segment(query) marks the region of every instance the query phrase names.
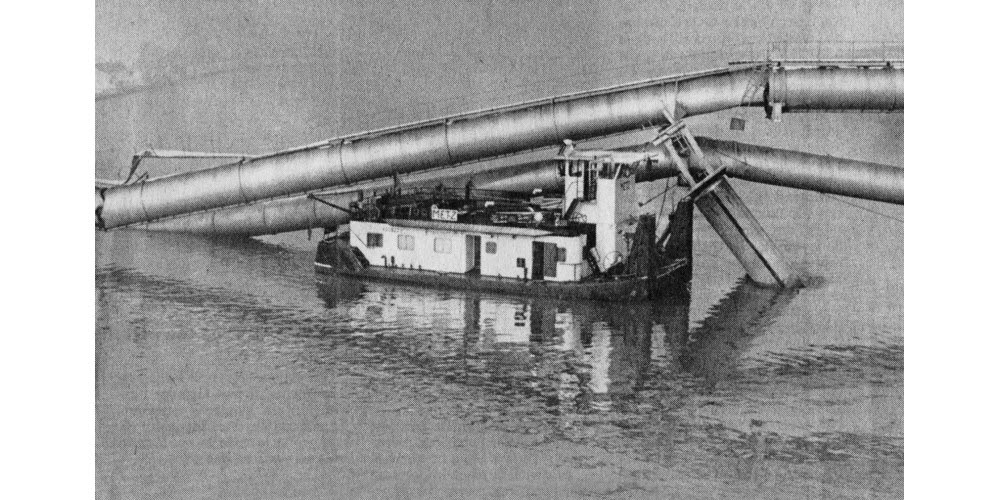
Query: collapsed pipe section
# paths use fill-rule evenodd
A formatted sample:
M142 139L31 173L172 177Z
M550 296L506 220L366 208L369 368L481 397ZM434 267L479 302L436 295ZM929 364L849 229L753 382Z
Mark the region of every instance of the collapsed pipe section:
M677 118L720 111L740 106L775 106L790 111L860 111L864 110L897 111L902 109L903 70L898 68L802 68L762 72L761 67L717 70L662 78L524 103L519 105L456 115L377 131L336 138L316 144L220 166L107 189L103 200L102 219L107 229L224 207L232 207L371 179L453 165L561 144L565 138L577 141L664 124L664 108ZM767 78L764 85L755 84L762 75Z
M755 182L814 191L902 205L904 201L904 173L902 168L874 163L813 154L699 137L698 141L703 148L707 160L714 169L725 168L727 176Z
M903 168L886 165L698 137L706 160L715 169L725 165L727 175L750 181L894 203L903 203ZM347 222L348 216L342 211L301 195L162 219L140 226L152 230L220 235L237 235L252 236L323 227L333 227ZM543 160L470 173L462 167L400 176L401 184L412 187L442 185L461 188L471 179L477 189L512 191L530 193L534 190L557 191L563 188L563 179L558 175L558 160ZM358 190L368 194L389 189L394 185L394 178L386 177L318 194L323 199L336 205L347 206L359 197ZM661 162L649 170L641 168L636 171L636 182L644 182L678 175L677 167L668 162ZM643 144L622 149L643 149ZM870 179L872 186L865 186L865 179Z

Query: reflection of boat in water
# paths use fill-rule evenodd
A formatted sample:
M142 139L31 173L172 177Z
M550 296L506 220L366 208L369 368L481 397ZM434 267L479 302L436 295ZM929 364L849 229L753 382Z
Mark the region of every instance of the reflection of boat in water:
M605 409L645 391L667 388L679 377L690 376L711 381L735 369L735 359L749 347L751 339L762 333L784 309L794 294L757 286L742 279L694 331L689 331L690 297L677 297L658 302L608 303L443 290L428 295L426 288L414 285L366 281L351 277L329 276L320 280L319 293L330 307L338 307L360 325L413 325L393 332L394 343L416 342L429 361L448 376L466 379L500 381L512 389L541 396L551 405Z
M522 382L536 384L528 380L545 373L572 371L575 379L588 386L587 393L631 393L639 387L652 360L676 359L669 342L687 331L690 300L688 295L674 296L658 302L600 302L516 296L444 289L428 295L426 288L417 285L369 281L347 276L325 276L318 283L318 294L328 306L340 309L357 324L371 327L410 324L410 328L394 331L397 337L415 337L462 338L461 352L446 354L449 358L466 360L469 364L449 367L450 372L486 370L492 378L529 377ZM426 352L433 356L446 351L425 343Z
M656 384L658 379L686 373L705 379L721 377L733 370L736 360L784 309L795 293L780 292L741 280L696 328L689 327L690 296L674 294L655 302L605 302L505 295L449 289L433 290L417 285L378 282L337 275L320 275L318 281L294 282L302 271L281 247L250 240L219 241L196 236L120 231L100 234L99 289L141 282L143 287L171 299L215 302L228 310L237 304L241 315L252 312L264 323L285 309L304 319L294 327L308 329L310 322L340 331L385 332L383 348L420 353L424 360L438 364L449 374L477 372L491 380L503 379L522 386L572 394L577 403L625 397ZM318 314L308 309L308 293L318 297L335 314ZM249 261L256 265L248 267L233 265ZM203 269L214 269L213 275L205 276Z
M352 214L349 222L319 244L315 264L317 271L373 279L522 295L614 301L635 301L687 292L691 275L692 203L685 201L674 207L665 233L658 237L656 216L649 214L637 215L635 168L653 160L643 153L610 152L567 153L560 172L564 183L562 198L549 199L495 191L444 189L393 190L383 195L352 203L350 208L337 207Z

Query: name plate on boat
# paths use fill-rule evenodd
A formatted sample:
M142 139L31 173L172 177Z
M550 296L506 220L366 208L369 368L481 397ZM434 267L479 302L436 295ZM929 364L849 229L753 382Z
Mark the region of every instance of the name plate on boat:
M431 219L435 220L450 221L457 221L458 217L458 211L449 209L439 209L436 205L432 205L431 210Z

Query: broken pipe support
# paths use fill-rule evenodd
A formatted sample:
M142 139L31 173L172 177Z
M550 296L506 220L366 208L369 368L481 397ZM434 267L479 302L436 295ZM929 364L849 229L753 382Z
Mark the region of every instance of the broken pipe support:
M798 286L800 282L798 274L788 263L785 257L723 175L726 170L712 168L707 161L705 155L697 141L683 122L673 119L668 112L663 111L672 125L664 129L654 141L653 145L662 144L668 156L679 169L682 175L692 186L689 196L745 269L752 280L761 285L785 288Z
M788 263L784 256L725 178L719 177L703 191L696 195L695 204L747 272L750 278L758 284L782 287L791 287L798 286L799 280L797 273Z

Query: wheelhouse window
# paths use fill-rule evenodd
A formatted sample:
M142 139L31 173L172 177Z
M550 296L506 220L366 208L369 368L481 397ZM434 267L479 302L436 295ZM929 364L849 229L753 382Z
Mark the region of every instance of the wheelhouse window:
M485 243L485 252L488 254L496 254L497 252L497 243L495 242L489 241Z
M583 201L591 201L596 199L597 193L597 184L599 169L599 164L592 162L587 164L584 169L583 182Z
M566 262L567 258L567 252L566 248L562 247L557 247L556 258L557 262Z
M414 250L415 246L415 239L413 235L400 234L397 241L399 250L406 250L410 251Z
M437 253L451 253L452 243L450 239L444 238L434 238L434 251Z
M369 232L367 235L367 247L372 248L377 248L383 246L383 235L380 233L373 233Z

